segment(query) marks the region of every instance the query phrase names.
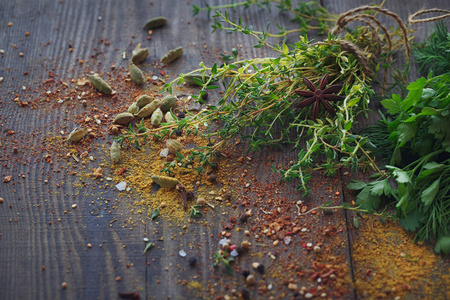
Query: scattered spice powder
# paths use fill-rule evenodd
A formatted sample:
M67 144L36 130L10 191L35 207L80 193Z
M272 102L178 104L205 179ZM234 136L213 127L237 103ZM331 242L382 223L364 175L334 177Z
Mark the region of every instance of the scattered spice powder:
M444 294L434 295L432 294L447 288L446 299L450 299L450 291L447 286L450 281L450 274L444 270L439 270L436 266L439 255L435 254L430 246L422 243L414 244L412 236L399 226L398 222L389 221L384 225L372 217L367 217L363 224L359 229L359 237L353 247L353 258L355 265L355 284L358 296L365 298L387 298L391 299L408 294L414 294L427 295L434 299Z

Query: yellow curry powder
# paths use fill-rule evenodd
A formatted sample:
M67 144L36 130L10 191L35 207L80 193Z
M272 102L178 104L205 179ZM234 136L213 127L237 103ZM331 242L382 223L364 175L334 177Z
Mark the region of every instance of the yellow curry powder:
M368 299L382 298L400 299L407 294L415 294L420 291L420 295L428 295L436 299L450 299L450 291L447 286L450 281L449 271L441 270L437 263L440 259L430 246L423 243L413 243L413 237L409 234L395 221L390 221L383 225L376 219L369 216L359 230L359 237L353 247L353 252L355 284L358 296ZM446 296L441 295L433 295L433 291L437 292L446 291Z
M124 145L124 149L121 150L121 158L118 164L113 165L109 162L107 165L114 174L113 180L116 184L124 180L131 191L138 195L138 199L133 202L134 208L132 212L137 213L144 213L150 216L155 208L159 208L162 216L172 220L184 220L189 217L189 211L191 206L196 204L195 202L197 198L202 197L213 206L221 203L221 198L227 190L228 182L226 178L227 173L226 169L232 164L226 159L222 159L218 161L220 165L219 169L214 171L217 176L217 182L213 183L208 181L208 177L211 170L210 166L204 166L202 173L198 173L195 163L188 168L177 166L172 170L171 176L177 179L186 189L186 191L194 191L195 195L194 200L188 202L188 209L184 210L181 196L176 189L160 188L156 192L150 175L168 176L166 172L161 172L166 166L167 158L160 156L161 149L166 148L165 140L161 141L155 139L151 141L140 150ZM205 146L207 142L198 135L191 135L178 137L174 136L171 138L176 138L186 147L179 152L187 158L193 146L200 147ZM204 208L211 208L205 205ZM122 170L120 175L117 174ZM123 171L124 167L127 171Z

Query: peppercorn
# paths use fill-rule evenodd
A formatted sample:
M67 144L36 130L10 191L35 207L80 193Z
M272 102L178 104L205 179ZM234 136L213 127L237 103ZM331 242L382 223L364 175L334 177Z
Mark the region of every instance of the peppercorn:
M194 267L196 265L197 261L198 260L194 257L190 257L188 260L188 264L192 267Z
M250 298L250 291L247 289L242 289L241 293L242 299L247 300L251 299Z
M177 129L175 132L175 133L177 136L181 136L182 134L182 129Z
M179 118L181 119L185 118L185 113L183 112L179 112L178 115Z
M212 162L213 163L210 163L212 171L213 170L217 170L219 166L217 162Z
M208 94L206 91L205 93L203 93L201 97L202 99L202 100L206 101L207 100L209 95Z
M243 223L247 222L248 218L247 214L246 213L242 213L239 218L242 223Z
M210 174L209 178L208 176L208 181L212 183L216 182L217 176L214 174Z
M246 279L249 274L250 276L250 271L246 269L242 271L243 278L244 276Z
M263 264L259 264L257 268L256 268L259 273L264 274L265 268Z
M193 191L188 191L187 193L186 191L186 196L187 200L191 200L194 199L194 195L195 196Z

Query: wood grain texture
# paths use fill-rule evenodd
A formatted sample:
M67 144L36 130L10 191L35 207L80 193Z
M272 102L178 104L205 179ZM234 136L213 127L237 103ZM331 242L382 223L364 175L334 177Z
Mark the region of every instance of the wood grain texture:
M5 51L0 60L0 76L5 78L0 84L0 176L13 175L13 180L8 184L0 182L0 197L5 200L0 206L0 293L2 299L117 299L119 291L139 291L143 299L210 299L247 287L239 274L229 279L222 269L213 269L211 256L217 249L223 227L232 216L239 216L243 209L220 208L208 213L201 222L185 223L187 230L164 219L151 223L142 216L130 213L131 202L139 196L118 196L116 191L88 178L83 183L72 168L66 167L69 160L57 149L44 151L42 145L53 147L51 136L60 135L59 130L70 131L74 125L74 116L84 111L72 94L68 96L62 82L77 78L91 71L106 75L126 66L121 53L129 55L138 43L150 49L149 61L141 67L146 73L158 72L154 64L169 50L183 45L185 54L164 71L170 78L196 68L201 60L208 64L220 60L220 54L237 47L242 58L273 54L269 50L252 48L256 41L235 33L211 32L211 21L204 12L195 17L191 16L192 4L203 6L203 1L87 1L21 1L0 1L0 47ZM258 252L240 258L236 272L252 268L251 263L257 260L266 266L266 273L282 274L294 278L299 287L313 285L308 278L297 276L298 269L310 275L312 263L317 257L301 248L304 242L322 243L329 248L338 243L342 246L333 250L337 261L347 270L348 282L343 288L349 292L341 298L355 299L357 294L352 287L352 271L351 246L356 237L349 235L344 212L328 216L297 217L295 204L299 200L306 201L311 208L331 199L337 205L345 201L342 178L325 178L318 172L311 196L305 198L295 191L294 184L274 185L273 190L260 192L273 200L291 202L293 222L310 230L293 240L290 246L280 246L276 254L280 261L292 260L293 268L287 269L270 258L266 239L250 237ZM278 183L278 176L271 171L272 165L287 165L297 155L288 148L247 154L244 148L233 157L248 156L252 159L232 171L239 175L246 168L251 175L245 182L253 186L270 182ZM269 20L271 30L276 31L276 24L294 29L288 14L251 7L229 13L232 18L241 17L244 24L251 24L257 30L264 30ZM406 20L408 14L422 8L424 2L416 1L390 1L386 6ZM161 15L169 17L169 24L150 35L141 27L148 18ZM340 1L321 1L332 12L337 14L370 1ZM258 214L246 224L238 225L244 230L233 233L233 242L244 239L243 231L263 222L256 217L263 209L269 211L273 208L268 204L264 207L252 207ZM274 287L268 294L276 298L290 299L295 294L279 282L273 281ZM47 92L72 97L66 106L47 101ZM36 100L39 105L33 109L19 107L14 100L26 101ZM321 230L326 227L338 228L338 233L333 240L326 238ZM154 241L156 247L143 256L144 236ZM257 194L242 187L236 193L252 199ZM421 30L416 33L417 41L422 41L429 25L421 25ZM101 161L94 161L78 172L86 172L99 166ZM189 267L186 259L193 255L199 261L196 268ZM189 288L182 280L200 282L199 289ZM427 1L427 7L442 7L443 1ZM131 98L133 91L122 91L121 100ZM250 289L252 299L260 297L257 288ZM52 79L59 84L43 85L46 79ZM91 156L100 157L100 151L92 148ZM187 251L187 258L179 257L179 250ZM211 5L229 3L224 1L210 1ZM262 281L266 275L257 274L257 280ZM62 282L67 282L67 289L61 289ZM295 42L297 37L289 37L289 42ZM18 147L18 153L13 153L13 147ZM51 161L43 157L49 153Z

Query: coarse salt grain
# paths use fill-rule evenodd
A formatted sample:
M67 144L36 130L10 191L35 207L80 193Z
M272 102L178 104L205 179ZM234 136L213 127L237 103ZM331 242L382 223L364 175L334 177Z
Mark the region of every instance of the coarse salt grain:
M236 257L239 255L239 254L236 249L235 249L231 251L230 254L231 256Z
M144 238L143 240L144 242L148 242L150 240L148 238Z
M126 182L123 181L121 182L120 183L116 185L116 188L120 191L124 191L126 188L126 184L127 186Z
M186 253L184 250L180 250L179 253L180 256L182 257L186 257L187 254Z
M289 245L291 241L291 237L287 236L284 238L284 243L287 245Z
M158 80L158 77L156 76L152 76L152 80Z
M160 156L163 157L167 157L169 153L169 149L167 148L165 148L160 151Z

